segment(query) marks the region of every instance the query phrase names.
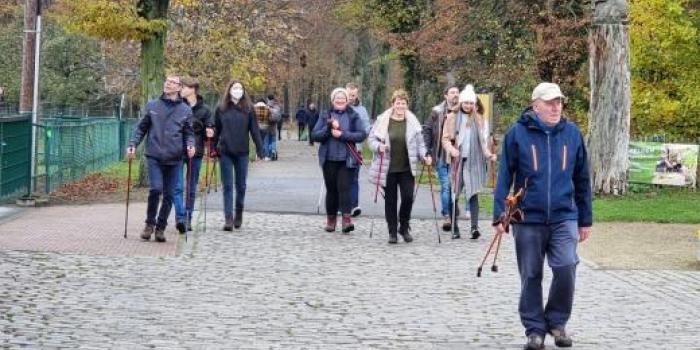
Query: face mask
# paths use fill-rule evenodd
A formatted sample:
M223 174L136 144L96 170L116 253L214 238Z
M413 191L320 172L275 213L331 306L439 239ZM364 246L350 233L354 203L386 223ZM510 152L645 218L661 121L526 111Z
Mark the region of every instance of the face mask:
M241 89L231 89L230 93L233 98L239 100L241 99L244 93L245 92Z

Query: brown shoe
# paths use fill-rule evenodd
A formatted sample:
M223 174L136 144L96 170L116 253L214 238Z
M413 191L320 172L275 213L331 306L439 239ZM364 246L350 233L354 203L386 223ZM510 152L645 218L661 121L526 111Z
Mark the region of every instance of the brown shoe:
M164 232L164 228L156 228L155 233L155 241L161 243L166 242L166 238Z
M336 229L337 221L337 217L334 215L328 215L327 218L327 222L325 227L324 228L325 231L330 232L334 232Z
M352 222L350 214L343 214L342 221L342 232L344 233L348 233L354 230L354 225Z
M143 230L140 237L144 240L147 241L149 241L154 231L155 226L147 223Z

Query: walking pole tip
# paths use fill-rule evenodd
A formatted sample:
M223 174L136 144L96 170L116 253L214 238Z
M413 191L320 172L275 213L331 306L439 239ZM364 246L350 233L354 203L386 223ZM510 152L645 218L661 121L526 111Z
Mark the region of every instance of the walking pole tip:
M482 267L478 267L477 270L477 277L481 277L482 273Z

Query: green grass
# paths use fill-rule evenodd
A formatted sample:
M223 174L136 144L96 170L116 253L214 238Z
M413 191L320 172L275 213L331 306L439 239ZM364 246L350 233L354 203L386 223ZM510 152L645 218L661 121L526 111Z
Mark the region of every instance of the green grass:
M647 222L670 223L700 224L700 192L693 192L687 189L655 189L657 190L644 193L629 193L623 197L597 197L593 199L594 222L598 221Z

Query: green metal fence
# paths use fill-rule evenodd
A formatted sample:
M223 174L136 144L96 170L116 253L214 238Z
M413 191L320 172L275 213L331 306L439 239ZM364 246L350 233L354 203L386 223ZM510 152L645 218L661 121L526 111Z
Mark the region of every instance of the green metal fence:
M125 146L135 120L120 120L111 117L71 118L46 118L40 121L38 135L39 145L37 149L37 191L51 192L66 183L80 179L90 173L99 171L121 159L125 152Z
M31 118L28 116L15 116L0 116L0 200L18 196L27 193L29 184L30 168L30 150Z

